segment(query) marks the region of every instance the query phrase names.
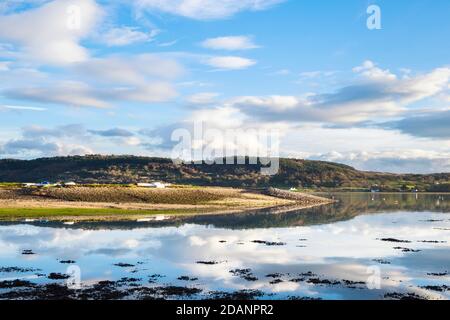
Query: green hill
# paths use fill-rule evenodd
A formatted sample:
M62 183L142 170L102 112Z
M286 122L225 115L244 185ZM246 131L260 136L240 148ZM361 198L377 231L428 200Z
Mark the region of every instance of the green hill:
M266 187L270 186L321 189L339 188L345 190L368 190L372 187L381 191L410 191L416 188L420 191L427 191L446 192L450 191L450 173L432 174L427 175L409 174L400 175L387 173L366 172L357 170L349 166L335 163L316 161L289 159L280 159L280 169L277 175L271 176L265 176L260 173L261 165L211 165L203 164L199 165L189 164L176 165L170 159L128 156L111 156L92 155L86 156L43 158L32 160L16 160L8 159L0 160L0 183L15 182L62 181L74 181L80 183L126 183L145 182L153 180L162 180L168 182L182 184L226 186L237 187Z

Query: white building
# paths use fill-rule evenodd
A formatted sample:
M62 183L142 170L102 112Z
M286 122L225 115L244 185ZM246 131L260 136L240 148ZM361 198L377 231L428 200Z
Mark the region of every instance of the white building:
M34 183L25 183L21 185L24 187L35 187L39 185L35 183Z
M150 188L165 188L169 186L170 185L162 182L153 182L151 183L137 183L138 188L139 187Z

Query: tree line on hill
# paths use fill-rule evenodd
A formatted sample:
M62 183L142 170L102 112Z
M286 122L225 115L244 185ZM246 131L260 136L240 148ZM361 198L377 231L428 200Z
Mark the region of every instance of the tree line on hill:
M277 174L270 176L261 174L261 164L249 164L247 159L246 163L229 165L223 164L174 164L171 159L150 157L89 155L83 156L43 158L31 160L24 160L6 159L0 160L0 183L15 182L58 181L75 181L79 183L91 184L95 183L122 184L155 181L159 180L176 184L188 184L202 186L220 186L250 188L262 188L271 187L324 190L335 189L347 191L407 191L450 192L450 173L442 173L421 175L417 174L398 174L360 171L346 165L329 162L281 158L280 163L280 168Z

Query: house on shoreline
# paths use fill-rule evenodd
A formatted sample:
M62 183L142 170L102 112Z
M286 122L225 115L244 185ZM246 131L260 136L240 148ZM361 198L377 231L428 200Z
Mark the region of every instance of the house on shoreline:
M153 182L149 183L139 183L135 184L139 187L148 188L154 188L163 189L170 186L170 184L162 182Z
M58 187L71 187L76 186L78 185L74 182L69 182L55 183L51 183L47 181L42 181L44 182L34 183L24 183L23 182L22 187L29 188L35 187L39 188Z

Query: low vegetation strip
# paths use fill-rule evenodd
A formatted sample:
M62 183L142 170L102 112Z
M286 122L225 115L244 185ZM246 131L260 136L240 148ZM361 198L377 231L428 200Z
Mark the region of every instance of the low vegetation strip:
M78 186L66 188L55 187L49 188L10 188L6 190L0 190L0 219L21 218L49 218L88 217L126 219L132 217L150 215L190 215L212 213L232 213L255 209L270 208L287 206L306 207L328 203L329 200L313 196L296 193L288 193L293 195L292 200L280 192L275 192L271 195L263 192L228 188L204 187L193 187L158 189L152 189L133 187L82 187Z
M112 202L125 203L142 203L165 204L190 204L194 205L206 203L210 201L219 200L223 199L229 196L229 192L218 192L214 190L204 189L159 189L133 188L127 188L117 187L113 188L105 187L92 188L88 187L77 187L73 188L49 188L37 190L32 193L35 196L65 201L92 202L104 202L108 203Z
M74 220L79 220L75 218L83 217L107 219L111 218L128 218L153 215L167 215L192 214L202 212L198 210L182 209L160 210L131 210L112 208L0 208L0 220L14 219L18 218L27 219L50 218L48 219L57 218L63 218L63 220L74 218Z

